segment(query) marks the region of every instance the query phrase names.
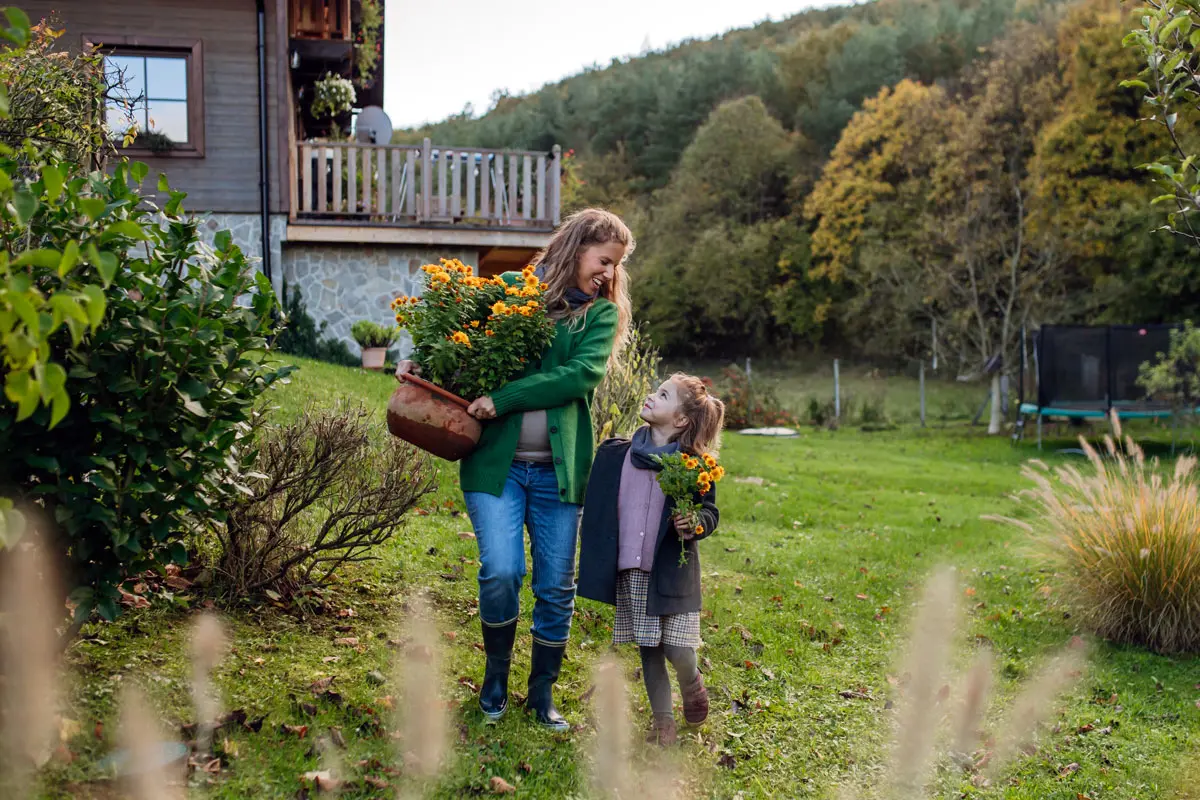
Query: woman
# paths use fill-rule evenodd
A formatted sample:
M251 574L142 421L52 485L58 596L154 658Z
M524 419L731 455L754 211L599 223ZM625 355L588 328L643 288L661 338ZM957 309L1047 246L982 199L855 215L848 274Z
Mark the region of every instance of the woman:
M519 593L525 572L524 531L528 527L533 565L533 644L526 706L541 725L559 731L570 727L554 706L551 687L557 680L569 635L574 606L578 519L594 451L590 408L593 392L628 334L631 312L624 261L636 246L631 232L617 216L597 208L572 214L533 261L539 278L548 285L543 299L557 329L552 344L527 371L492 394L475 400L467 411L486 423L477 449L461 463L461 486L480 550L479 605L487 663L479 702L486 717L497 721L507 709L509 672L519 613ZM407 360L397 367L397 377L417 367Z

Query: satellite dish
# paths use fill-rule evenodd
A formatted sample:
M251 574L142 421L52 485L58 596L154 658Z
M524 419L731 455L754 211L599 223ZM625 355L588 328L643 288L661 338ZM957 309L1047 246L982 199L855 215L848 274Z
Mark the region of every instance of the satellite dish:
M367 106L357 116L355 122L355 138L359 143L390 144L393 131L391 121L383 109L377 106Z

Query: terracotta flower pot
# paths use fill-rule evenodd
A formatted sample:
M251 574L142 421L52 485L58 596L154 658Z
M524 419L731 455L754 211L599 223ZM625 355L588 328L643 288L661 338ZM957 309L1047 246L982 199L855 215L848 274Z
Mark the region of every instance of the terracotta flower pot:
M386 348L364 348L361 353L362 367L366 369L382 369L385 365L387 350Z
M437 386L412 375L402 375L402 383L393 393L388 403L387 420L389 431L394 435L436 456L449 461L457 461L474 451L482 432L481 424L467 413L468 402Z

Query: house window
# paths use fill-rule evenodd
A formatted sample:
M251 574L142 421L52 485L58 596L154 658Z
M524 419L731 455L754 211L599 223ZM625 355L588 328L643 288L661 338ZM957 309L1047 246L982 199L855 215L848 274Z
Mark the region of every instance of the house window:
M123 144L131 131L137 134L125 151L135 155L199 157L204 155L203 66L199 42L123 36L92 36L84 38L104 53L105 78L108 87L105 113L106 123L112 136L119 144Z

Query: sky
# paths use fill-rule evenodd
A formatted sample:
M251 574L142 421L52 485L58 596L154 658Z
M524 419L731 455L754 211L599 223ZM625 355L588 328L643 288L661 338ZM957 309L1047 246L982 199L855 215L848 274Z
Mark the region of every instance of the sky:
M386 0L385 107L395 128L410 127L459 113L470 102L478 116L487 110L494 91L504 88L514 95L528 92L594 65L608 65L612 59L640 53L647 47L658 50L688 38L704 38L769 19L778 20L808 8L832 4L827 0L597 0L593 2L557 2L522 0Z

